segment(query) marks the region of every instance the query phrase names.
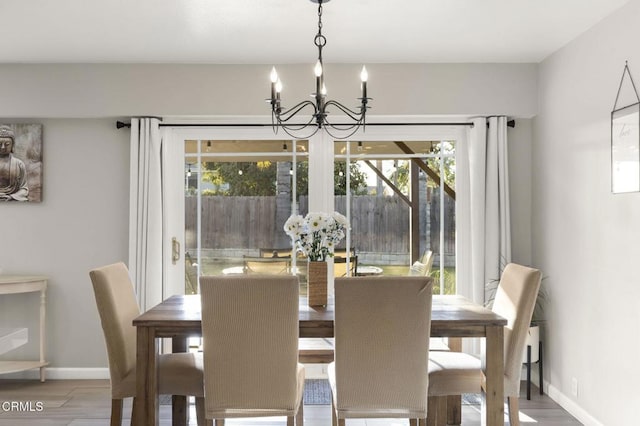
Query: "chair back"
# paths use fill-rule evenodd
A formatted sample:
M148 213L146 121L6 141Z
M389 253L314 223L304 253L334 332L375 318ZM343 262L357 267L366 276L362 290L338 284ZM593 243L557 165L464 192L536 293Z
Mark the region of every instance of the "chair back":
M292 250L290 246L287 248L259 248L259 257L268 258L287 257L291 257Z
M248 410L255 416L275 410L288 410L292 412L298 407L298 386L297 373L298 369L299 305L298 277L281 275L238 275L234 276L200 276L204 370L206 418L218 418L240 416Z
M508 322L504 330L505 396L519 395L521 370L523 351L526 343L526 339L541 282L541 272L535 269L511 263L504 268L496 293L492 309L496 313L507 319Z
M335 278L335 402L339 417L399 417L426 418L428 378L428 358L432 294L432 279L428 277L366 277Z
M349 259L349 264L347 264L347 259L344 257L334 256L334 277L347 277L347 270L351 271L350 272L350 276L355 276L357 271L357 256L351 256Z
M193 260L189 252L185 252L185 294L198 294L198 277L197 264Z
M419 260L413 263L409 269L408 276L428 276L433 263L433 253L431 250L427 250Z
M433 264L434 258L434 254L432 250L426 250L421 259L421 262L425 264L427 269L426 274L428 275Z
M245 268L244 271L249 274L288 274L291 269L291 261L290 257L274 258L252 258L244 257Z
M141 315L127 267L124 263L120 262L91 270L89 274L92 282L98 311L100 318L107 349L112 389L112 393L118 393L119 387L126 375L136 368L136 330L132 323L133 319Z

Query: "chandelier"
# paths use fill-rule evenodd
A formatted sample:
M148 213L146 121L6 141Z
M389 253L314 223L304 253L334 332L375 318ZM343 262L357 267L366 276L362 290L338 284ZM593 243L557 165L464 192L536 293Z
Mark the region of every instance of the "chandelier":
M318 58L314 70L316 79L315 84L315 92L311 94L313 101L309 100L303 101L290 108L284 108L281 104L282 83L278 77L275 67L273 67L270 75L271 83L271 96L270 100L272 116L272 125L274 133L278 134L278 128L282 128L289 136L300 139L306 139L312 136L322 128L331 136L338 139L345 139L354 134L362 125L364 130L368 99L367 92L367 83L368 73L364 65L360 74L361 82L361 90L360 105L353 110L336 101L326 99L327 92L324 80L324 72L322 51L326 43L326 38L322 33L322 4L330 0L309 0L318 4L318 31L313 41L318 50ZM349 119L350 123L332 123L329 118L329 108L337 109L341 116ZM310 112L312 117L305 123L293 124L289 121L303 111Z

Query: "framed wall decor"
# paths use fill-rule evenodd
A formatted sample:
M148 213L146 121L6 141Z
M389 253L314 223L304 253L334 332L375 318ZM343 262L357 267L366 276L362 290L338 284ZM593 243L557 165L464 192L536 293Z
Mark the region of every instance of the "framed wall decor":
M42 132L43 126L39 124L0 124L0 202L42 202Z
M616 193L640 192L640 100L627 64L625 66L611 116L611 192ZM623 107L618 107L621 92L627 76L631 85L626 91L628 99Z

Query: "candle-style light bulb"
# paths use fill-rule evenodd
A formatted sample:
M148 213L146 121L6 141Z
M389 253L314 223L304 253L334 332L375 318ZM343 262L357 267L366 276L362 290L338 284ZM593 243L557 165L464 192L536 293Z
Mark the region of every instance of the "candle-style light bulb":
M323 73L322 65L320 61L321 60L318 60L314 68L315 76L317 77L321 77Z
M325 84L324 82L322 83L321 94L324 96L326 96L327 92L327 89Z
M363 66L361 72L360 77L362 82L367 82L368 78L368 73L365 66Z
M276 72L275 66L273 66L270 74L271 86L271 101L272 105L275 103L276 99L275 100L276 94L276 83L278 80L277 70Z
M362 96L363 108L365 108L367 99L367 85L368 73L365 66L363 66L362 70L360 75L362 83L361 82Z
M278 95L279 95L282 90L283 85L282 84L280 79L279 78L275 84L275 89Z

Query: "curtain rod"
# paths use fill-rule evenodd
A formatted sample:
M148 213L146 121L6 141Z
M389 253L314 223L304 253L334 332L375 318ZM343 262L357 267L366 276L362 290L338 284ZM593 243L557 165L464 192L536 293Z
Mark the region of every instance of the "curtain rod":
M160 123L159 127L272 127L272 124L252 123L170 123ZM402 123L394 122L392 123L369 123L365 126L468 126L473 127L473 122L439 122L417 123ZM118 121L116 123L117 130L125 127L129 128L132 124ZM515 120L509 120L506 125L511 128L515 128Z

